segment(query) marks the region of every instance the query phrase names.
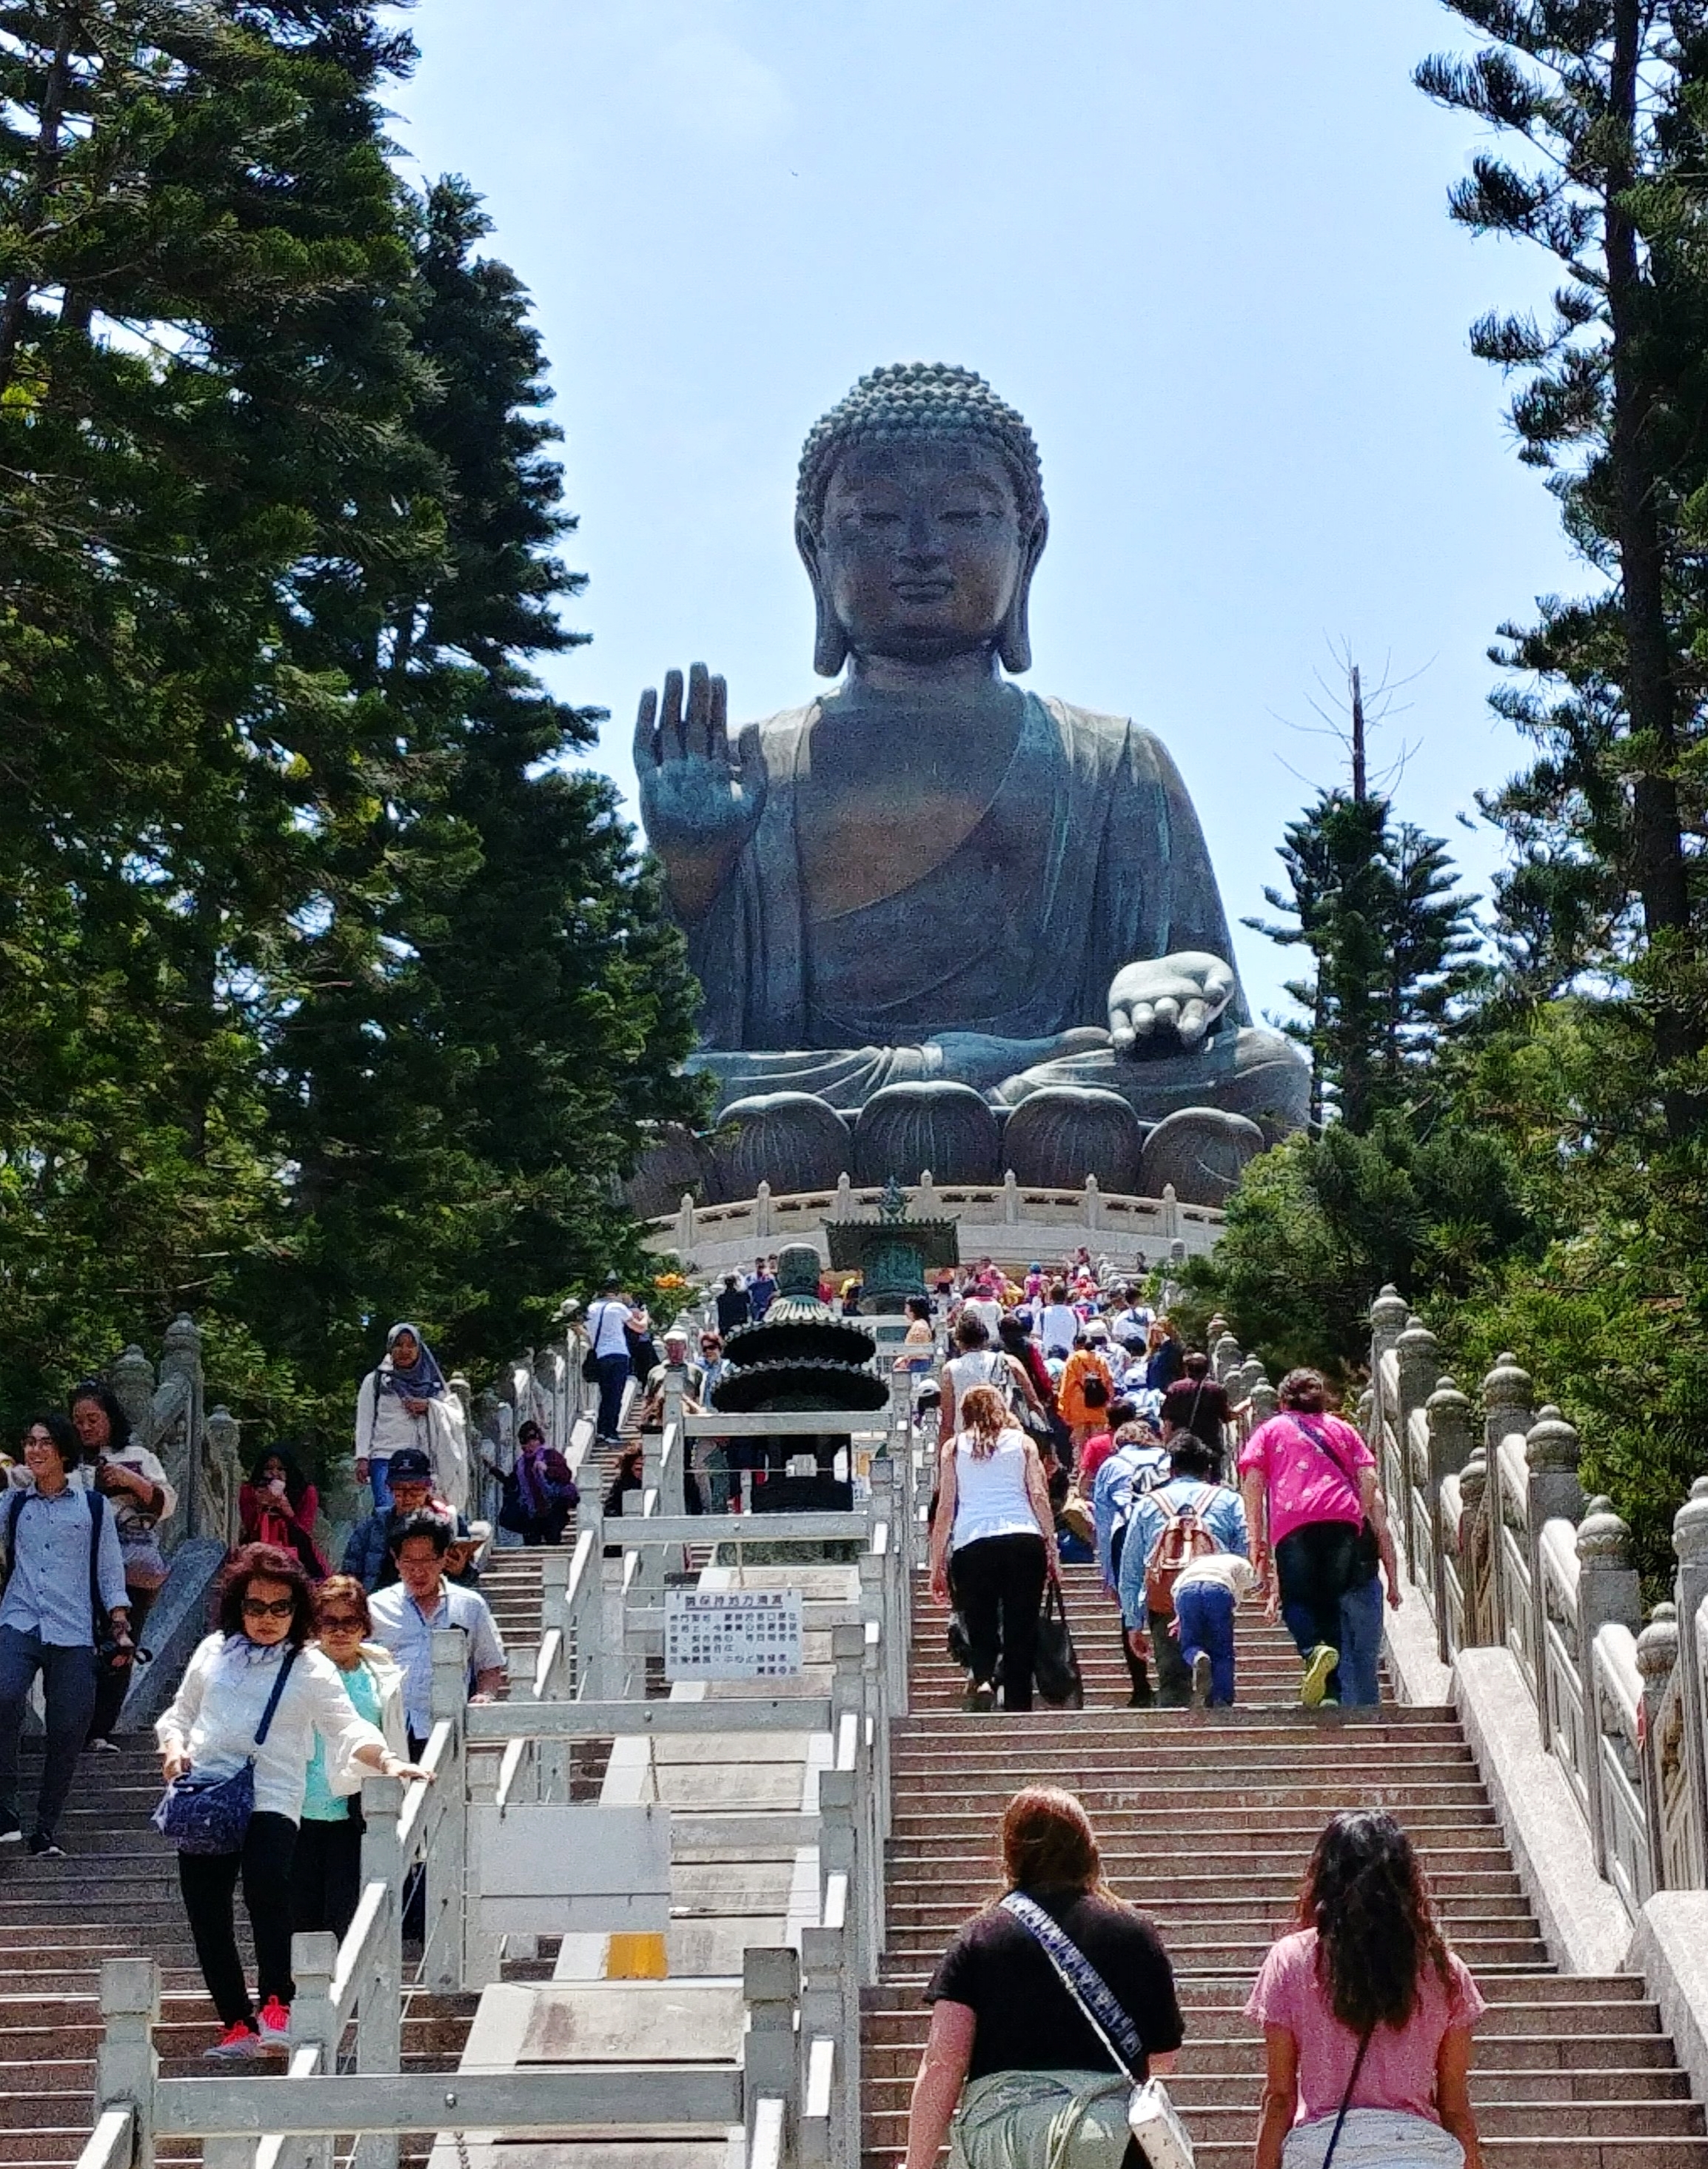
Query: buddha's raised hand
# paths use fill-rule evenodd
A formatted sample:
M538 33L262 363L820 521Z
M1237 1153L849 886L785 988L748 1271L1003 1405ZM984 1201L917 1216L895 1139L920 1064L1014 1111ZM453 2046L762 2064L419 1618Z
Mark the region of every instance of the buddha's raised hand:
M726 682L696 662L688 675L685 705L683 674L673 669L665 676L661 700L652 687L643 692L638 709L634 752L643 823L650 843L665 866L674 903L682 919L691 923L702 916L723 887L758 821L764 802L763 779L748 779L731 758L728 733Z
M1197 1047L1231 999L1236 983L1232 968L1225 962L1206 952L1188 951L1129 964L1115 975L1108 995L1111 1040L1117 1056L1161 1055Z

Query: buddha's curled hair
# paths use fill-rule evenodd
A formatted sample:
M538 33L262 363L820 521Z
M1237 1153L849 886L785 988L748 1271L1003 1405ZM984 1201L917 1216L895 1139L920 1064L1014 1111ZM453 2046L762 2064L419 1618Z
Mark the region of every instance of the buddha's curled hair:
M1300 1926L1317 1930L1317 1969L1337 2019L1360 2035L1380 2024L1401 2028L1413 2014L1424 1966L1433 1964L1445 1986L1450 1983L1447 1952L1415 1852L1401 1826L1385 1811L1359 1811L1335 1815L1318 1839L1305 1879L1299 1911Z
M984 440L1002 455L1012 473L1022 524L1029 523L1043 508L1041 466L1033 436L1022 416L1000 398L977 373L953 365L915 362L887 365L866 375L809 433L800 462L797 499L798 514L816 532L832 468L838 454L851 445L905 439L970 436Z

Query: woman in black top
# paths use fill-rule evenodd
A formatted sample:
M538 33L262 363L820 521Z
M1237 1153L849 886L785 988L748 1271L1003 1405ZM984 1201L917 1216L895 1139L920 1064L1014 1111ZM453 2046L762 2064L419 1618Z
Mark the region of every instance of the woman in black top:
M1009 1894L1022 1893L1048 1914L1095 1969L1132 2022L1142 2048L1129 2076L1088 2022L1031 1930L999 1903L961 1929L925 1991L933 2006L931 2028L911 2097L905 2169L931 2169L953 2117L958 2153L971 2169L1041 2169L1065 2107L1077 2111L1064 2150L1049 2158L1061 2169L1129 2169L1141 2160L1129 2139L1125 2111L1133 2081L1172 2070L1184 2033L1171 1965L1154 1927L1106 1889L1095 1834L1078 1799L1054 1788L1031 1787L1015 1795L1004 1816L1001 1847Z

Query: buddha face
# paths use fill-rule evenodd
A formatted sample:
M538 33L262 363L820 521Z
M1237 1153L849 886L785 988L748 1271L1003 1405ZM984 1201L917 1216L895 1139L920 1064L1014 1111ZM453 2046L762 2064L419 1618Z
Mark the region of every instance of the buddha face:
M921 440L852 446L840 456L830 478L819 533L803 540L815 582L853 652L926 664L997 644L1043 538L1022 530L1014 482L1001 454L974 438Z

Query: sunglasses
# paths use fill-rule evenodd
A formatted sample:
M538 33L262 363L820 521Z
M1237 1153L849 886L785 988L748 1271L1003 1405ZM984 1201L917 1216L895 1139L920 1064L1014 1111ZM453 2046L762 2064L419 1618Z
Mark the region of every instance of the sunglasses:
M242 1611L246 1617L279 1618L290 1618L296 1610L296 1601L294 1597L272 1601L264 1601L246 1596L242 1600Z
M321 1632L364 1631L367 1623L360 1617L355 1615L325 1615L318 1621Z

